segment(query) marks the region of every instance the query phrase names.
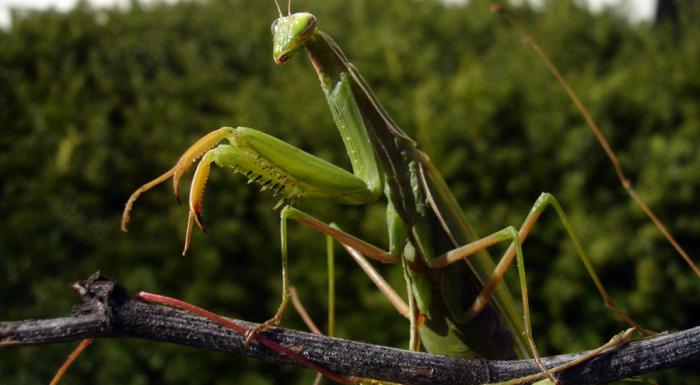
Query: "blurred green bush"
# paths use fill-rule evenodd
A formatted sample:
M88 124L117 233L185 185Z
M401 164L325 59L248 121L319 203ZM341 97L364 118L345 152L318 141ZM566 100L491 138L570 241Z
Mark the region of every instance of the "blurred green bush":
M180 257L187 209L176 204L167 185L150 192L137 203L128 235L118 230L122 206L133 189L170 167L187 146L205 133L224 125L257 127L340 165L349 165L313 72L302 54L285 67L273 68L269 27L277 12L271 1L223 0L132 8L128 11L94 10L83 4L65 15L46 11L15 18L11 29L0 32L0 193L0 318L4 320L64 316L78 298L67 286L99 269L134 290L148 290L176 296L225 314L261 322L272 314L279 300L278 223L273 199L246 186L243 179L215 169L204 201L208 235L196 234L189 256ZM625 194L599 146L570 101L516 32L488 12L488 2L475 0L461 6L419 0L355 1L295 1L294 8L316 13L320 28L336 38L401 126L415 137L438 165L481 234L521 222L541 190L554 193L562 202L614 299L645 326L659 331L696 326L700 307L700 282ZM641 195L656 209L691 255L700 256L700 45L698 24L689 21L689 8L678 25L631 26L613 13L593 15L566 1L550 2L541 12L521 7L516 14L538 38L603 127ZM549 214L526 244L537 340L545 355L594 347L625 327L604 308L557 221ZM67 384L225 384L310 383L313 373L189 348L131 340L100 340L88 349L68 375ZM338 335L393 346L407 345L407 326L347 257L339 258ZM326 303L323 237L291 225L292 279L317 322L323 320ZM0 384L46 384L73 344L0 350ZM307 201L302 208L379 244L385 242L382 203L354 209ZM697 368L654 374L661 383L696 384L700 379ZM383 268L397 288L402 288L400 269ZM283 325L304 328L292 310L288 312Z

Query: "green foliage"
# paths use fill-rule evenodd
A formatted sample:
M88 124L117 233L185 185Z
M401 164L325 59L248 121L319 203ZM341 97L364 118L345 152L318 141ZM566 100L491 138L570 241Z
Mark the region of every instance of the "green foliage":
M196 235L189 256L180 257L187 211L172 199L167 185L145 195L136 205L129 234L118 232L121 207L132 190L170 167L185 148L203 134L224 125L256 127L336 163L349 165L308 60L300 56L280 69L272 64L269 26L277 12L271 1L227 0L133 8L128 11L97 11L83 5L67 14L37 13L15 19L11 30L0 32L0 167L1 173L0 286L1 320L65 315L77 298L67 285L99 269L134 290L148 290L175 296L225 314L261 321L271 316L279 300L278 214L270 210L275 200L246 186L242 179L214 169L206 196L204 216L211 232ZM700 282L624 193L601 149L569 100L517 33L489 13L486 0L459 6L419 0L363 1L296 1L293 8L316 13L320 28L334 36L361 71L398 122L433 157L482 235L522 221L540 191L554 192L563 205L615 301L646 327L661 330L695 327L700 309ZM541 13L519 8L517 15L542 43L602 126L639 190L693 256L700 256L700 150L700 47L698 23L681 23L677 29L630 26L611 13L592 15L568 2L551 2ZM525 245L537 341L545 355L594 347L625 327L605 309L557 221L549 213ZM311 383L312 372L191 349L132 340L97 340L68 374L66 383L147 384ZM405 348L409 329L350 260L339 254L337 335ZM291 225L291 277L316 321L325 319L324 237ZM43 347L0 350L0 378L2 383L45 384L73 345ZM302 208L379 244L386 242L381 204L356 209L307 202ZM700 380L696 368L654 374L662 383L693 384ZM383 269L398 288L402 288L400 269ZM284 326L304 328L292 310L285 317Z

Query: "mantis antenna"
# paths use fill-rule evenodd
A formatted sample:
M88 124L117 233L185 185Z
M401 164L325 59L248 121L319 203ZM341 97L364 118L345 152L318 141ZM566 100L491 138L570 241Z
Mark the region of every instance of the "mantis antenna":
M275 3L278 10L279 16L282 17L283 17L283 15L279 4L277 0L274 0L274 4Z
M291 16L291 0L288 0L288 16Z

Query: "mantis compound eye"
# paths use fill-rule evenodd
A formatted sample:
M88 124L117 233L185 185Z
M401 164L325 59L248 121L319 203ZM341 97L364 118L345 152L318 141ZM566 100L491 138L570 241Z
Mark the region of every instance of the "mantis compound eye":
M271 34L274 36L277 32L277 28L279 19L275 19L272 23L271 28Z
M301 36L309 36L313 31L316 26L316 17L310 14L310 18L307 25L300 35Z

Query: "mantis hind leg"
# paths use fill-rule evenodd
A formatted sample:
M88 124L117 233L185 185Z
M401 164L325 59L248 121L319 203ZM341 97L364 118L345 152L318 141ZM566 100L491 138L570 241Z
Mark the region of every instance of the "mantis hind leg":
M625 312L614 305L612 300L597 274L590 259L583 248L574 231L567 216L559 203L553 195L548 193L542 193L533 206L530 212L521 226L519 232L520 241L524 242L543 212L548 207L553 207L565 229L590 277L599 293L606 307L631 326L643 334L654 334L643 328ZM496 286L502 279L517 254L515 244L511 244L498 263L491 278L474 302L470 310L470 315L475 315L482 311L488 302L492 292ZM452 257L461 254L459 250L468 251L465 246L450 252L456 254ZM519 268L522 264L518 262Z
M554 196L548 193L542 193L533 206L518 232L512 226L491 235L448 252L433 260L431 267L439 268L461 260L485 248L505 240L512 240L511 244L499 261L491 277L474 301L468 312L468 317L474 317L480 313L488 303L491 295L498 284L503 278L510 265L516 260L522 295L525 335L530 345L535 359L542 370L554 382L554 376L539 363L539 358L532 335L527 286L523 253L521 245L529 234L545 209L550 206L554 208L588 273L595 285L606 306L619 317L632 326L632 330L636 330L643 334L653 333L641 327L622 310L616 307L608 294L594 269L590 260L577 238L567 217L561 206ZM628 337L630 331L626 331L622 339L614 339L619 343ZM587 355L586 359L591 358L595 355Z
M470 255L489 247L504 242L510 242L517 260L519 278L522 296L522 302L524 322L524 329L523 333L526 339L529 344L530 350L536 363L539 368L553 383L557 383L557 379L542 363L532 333L530 318L529 301L524 263L524 258L522 250L520 234L514 226L509 226L483 238L448 252L433 260L430 267L435 268L441 268L462 260ZM467 318L474 318L483 308L483 307L477 311L470 309L467 314ZM495 286L498 281L492 284ZM477 300L481 297L480 293Z

